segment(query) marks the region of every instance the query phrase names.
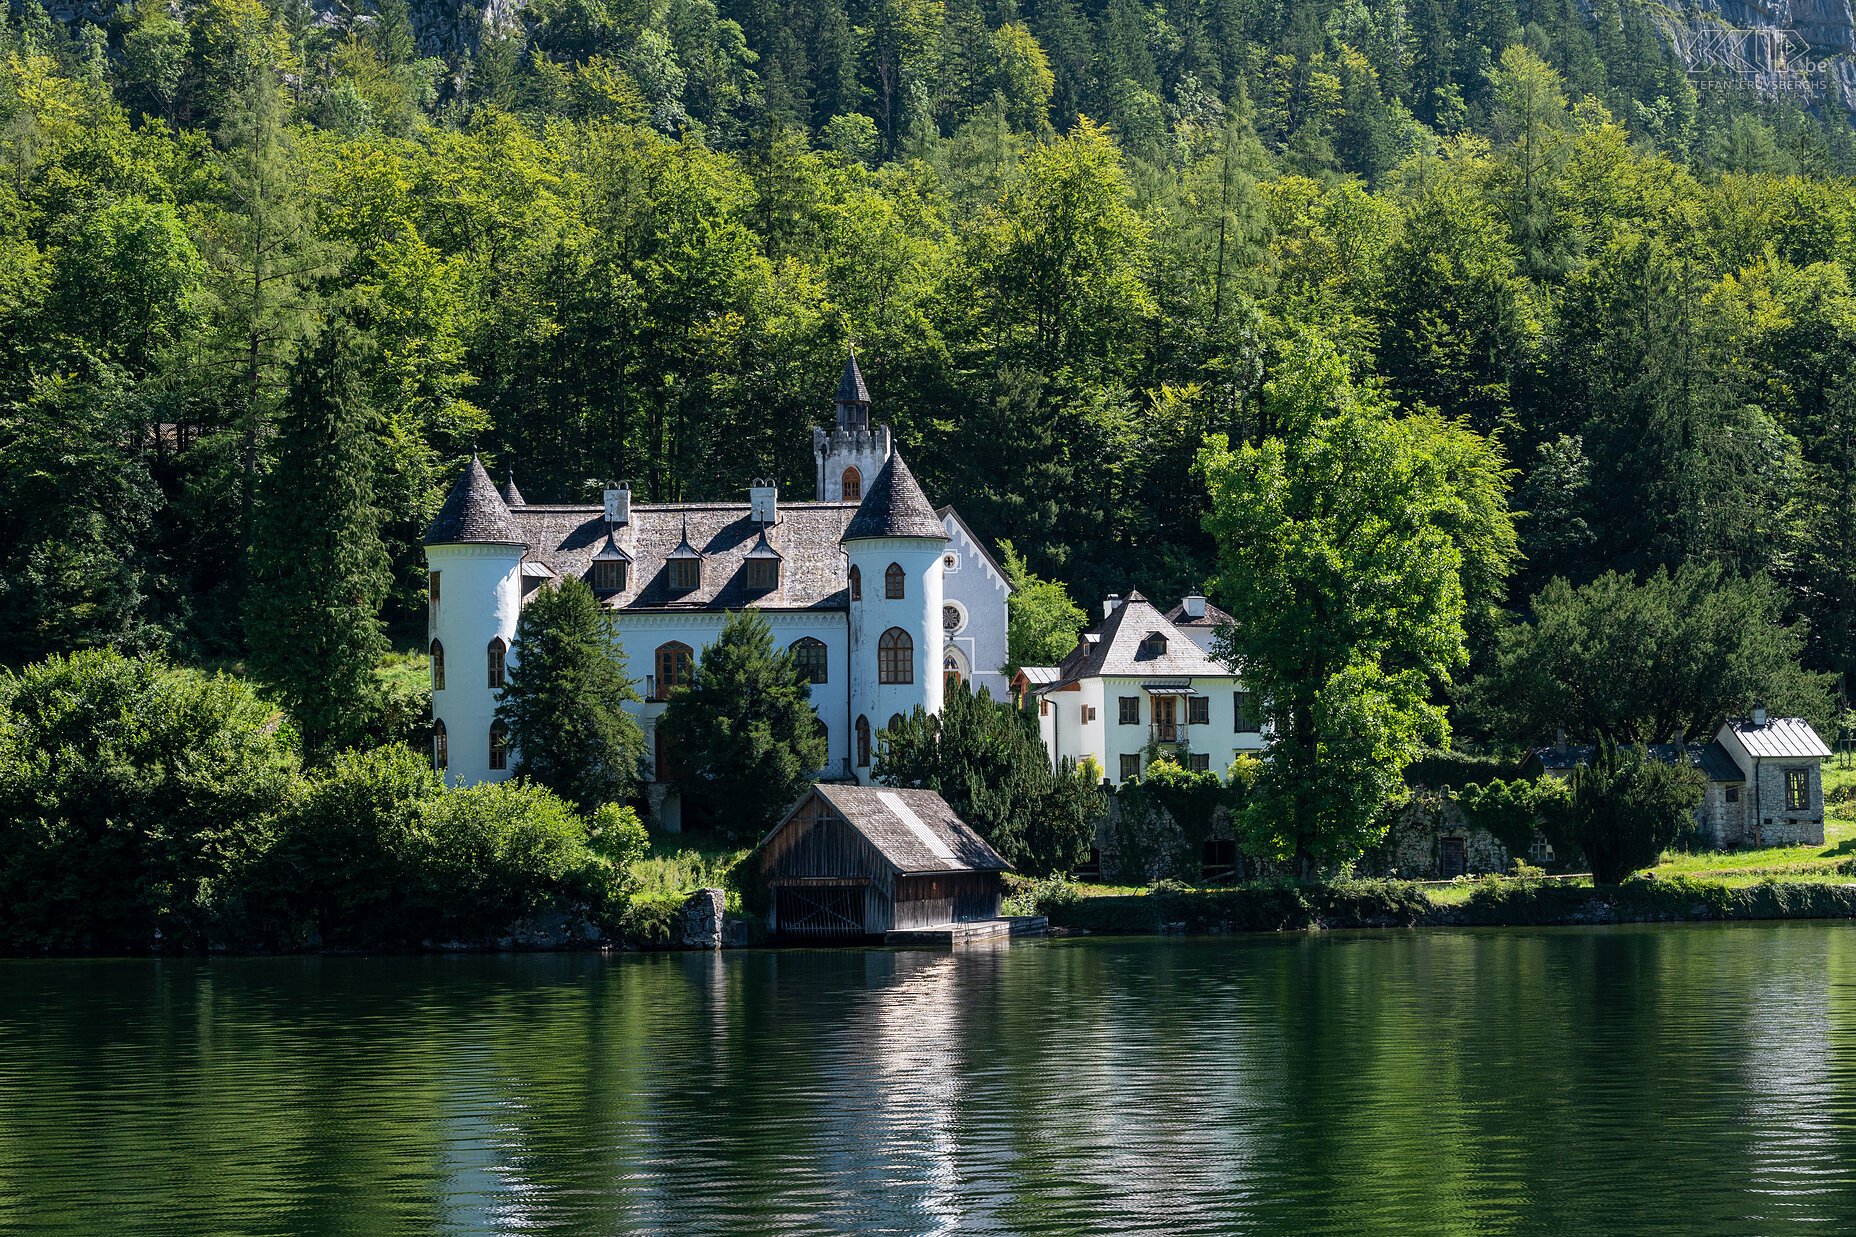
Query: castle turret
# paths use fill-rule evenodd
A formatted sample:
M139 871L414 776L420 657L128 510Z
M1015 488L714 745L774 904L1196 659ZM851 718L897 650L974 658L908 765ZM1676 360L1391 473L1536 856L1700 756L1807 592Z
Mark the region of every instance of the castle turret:
M941 619L944 601L941 554L948 540L943 526L899 453L891 453L875 474L841 540L855 581L849 608L850 703L855 735L861 733L860 718L874 737L898 715L907 717L916 706L937 714L943 703ZM854 761L857 777L868 782L872 766Z
M432 655L434 759L452 785L507 778L513 758L494 719L498 692L514 659L512 646L521 603L521 566L526 548L505 500L476 456L452 488L424 540L429 574L428 630Z
M815 428L816 496L820 502L860 502L892 451L889 427L871 424L869 395L853 349L849 355L835 395L836 420L833 429Z

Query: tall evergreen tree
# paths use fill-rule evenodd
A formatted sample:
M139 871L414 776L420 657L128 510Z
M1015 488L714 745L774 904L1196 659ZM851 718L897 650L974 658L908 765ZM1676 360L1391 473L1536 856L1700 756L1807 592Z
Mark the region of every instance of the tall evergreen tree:
M541 591L526 604L517 626L514 653L497 711L517 755L515 771L589 810L604 803L623 801L636 792L645 749L642 731L622 705L639 699L627 672L625 656L608 617L585 582L569 577L556 588Z
M372 721L379 696L374 669L389 648L379 614L390 583L390 565L382 544L374 484L378 450L375 414L364 383L366 339L339 322L327 328L293 368L276 441L275 464L262 481L244 619L252 670L280 696L302 732L306 752L315 759L361 739Z
M703 822L733 837L759 837L799 795L829 760L829 743L812 704L810 680L790 650L775 650L770 625L756 610L730 613L718 638L704 649L688 684L675 690L659 725L686 806Z

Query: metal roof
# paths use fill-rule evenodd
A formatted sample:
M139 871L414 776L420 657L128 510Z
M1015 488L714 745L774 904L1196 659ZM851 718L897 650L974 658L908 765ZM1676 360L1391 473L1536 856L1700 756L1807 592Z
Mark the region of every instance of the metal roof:
M1058 667L1034 666L1024 666L1018 671L1032 687L1055 683L1060 678Z
M1762 725L1756 725L1749 719L1730 719L1726 725L1752 756L1763 758L1829 758L1832 753L1808 722L1801 718L1770 718Z

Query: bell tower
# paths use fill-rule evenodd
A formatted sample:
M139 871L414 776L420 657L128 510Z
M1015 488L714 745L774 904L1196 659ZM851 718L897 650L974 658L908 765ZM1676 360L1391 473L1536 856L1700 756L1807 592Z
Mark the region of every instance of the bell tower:
M860 502L891 455L892 445L888 426L871 424L869 395L853 349L849 355L835 394L835 423L832 429L815 428L816 498L828 502Z

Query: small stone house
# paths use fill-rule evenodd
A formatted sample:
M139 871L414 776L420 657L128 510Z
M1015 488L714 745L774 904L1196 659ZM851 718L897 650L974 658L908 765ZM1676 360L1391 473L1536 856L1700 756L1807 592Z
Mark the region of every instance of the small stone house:
M1757 708L1750 718L1725 720L1710 743L1649 745L1651 756L1672 763L1684 759L1700 770L1707 780L1704 797L1696 812L1697 828L1706 844L1719 849L1789 845L1823 845L1824 835L1822 763L1832 752L1805 719L1774 718ZM1589 744L1535 749L1522 768L1523 775L1568 777L1590 761L1594 750Z

